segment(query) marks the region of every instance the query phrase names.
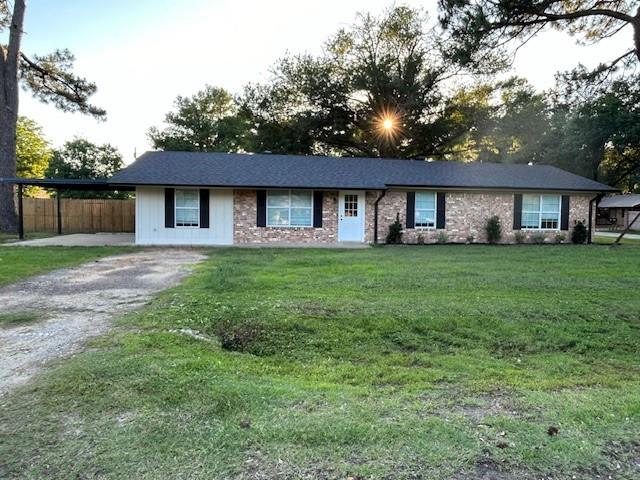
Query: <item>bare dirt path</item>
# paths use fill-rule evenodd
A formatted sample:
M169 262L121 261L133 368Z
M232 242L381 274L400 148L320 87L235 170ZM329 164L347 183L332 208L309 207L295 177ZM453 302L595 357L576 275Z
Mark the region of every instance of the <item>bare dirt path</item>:
M154 249L108 257L73 268L58 270L23 281L0 289L0 309L1 313L20 312L34 312L43 317L39 320L25 325L11 326L0 326L0 397L14 387L26 382L49 360L70 355L80 350L86 339L102 334L108 330L114 318L139 307L148 302L154 293L176 285L188 274L192 266L206 257L196 250Z

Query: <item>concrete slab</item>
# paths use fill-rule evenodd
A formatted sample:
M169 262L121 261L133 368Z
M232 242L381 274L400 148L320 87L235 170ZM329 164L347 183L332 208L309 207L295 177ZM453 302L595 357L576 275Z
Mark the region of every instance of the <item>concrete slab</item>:
M74 234L55 236L45 238L22 241L3 244L3 245L12 246L129 246L135 244L135 238L134 234L118 233L98 233L96 234Z
M594 233L595 237L617 238L620 234L622 232L612 232L598 231ZM627 233L623 238L629 239L640 240L640 234L631 233Z

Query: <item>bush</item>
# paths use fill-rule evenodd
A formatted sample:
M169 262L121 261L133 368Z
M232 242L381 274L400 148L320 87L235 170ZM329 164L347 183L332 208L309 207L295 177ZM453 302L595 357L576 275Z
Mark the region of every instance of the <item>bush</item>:
M489 243L494 244L498 243L502 237L502 226L499 217L494 215L488 219L485 227L485 231L487 235L487 239Z
M475 238L474 235L468 235L466 238L466 243L469 244L473 243Z
M564 233L559 233L555 235L555 239L556 243L563 243L566 237Z
M537 232L532 235L532 241L536 244L541 244L545 243L546 237L547 236L543 233L541 232Z
M402 240L403 230L402 225L399 219L399 212L396 215L396 220L389 226L389 230L387 235L386 242L388 244L401 244Z
M514 235L515 239L515 241L517 244L521 244L525 242L526 238L526 236L523 232L519 231L516 231Z
M437 243L441 244L445 244L448 243L448 236L445 231L444 233L443 230L441 233L440 231L437 237Z
M417 240L417 244L422 245L424 245L425 241L425 239L423 235L422 234L418 234L417 237L416 242Z
M577 221L574 227L571 235L571 239L574 244L582 244L586 242L587 238L587 229L585 226L583 221Z

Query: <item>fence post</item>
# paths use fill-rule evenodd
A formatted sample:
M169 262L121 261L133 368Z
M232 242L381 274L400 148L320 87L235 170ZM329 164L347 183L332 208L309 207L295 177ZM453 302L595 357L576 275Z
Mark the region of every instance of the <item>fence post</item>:
M18 188L18 232L19 240L24 240L24 227L23 196L23 185L19 183Z
M60 190L56 189L57 220L57 231L58 235L62 235L62 220L61 207Z

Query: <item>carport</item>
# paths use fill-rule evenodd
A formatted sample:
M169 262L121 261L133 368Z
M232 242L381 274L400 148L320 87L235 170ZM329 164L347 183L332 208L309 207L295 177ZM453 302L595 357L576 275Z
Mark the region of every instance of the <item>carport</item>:
M0 179L0 185L17 185L18 209L18 235L20 240L24 240L24 220L23 195L25 186L33 186L56 190L57 212L57 231L58 235L62 235L62 212L60 191L65 190L106 191L135 191L135 187L109 184L107 180L91 179L44 179L22 178L12 178Z

